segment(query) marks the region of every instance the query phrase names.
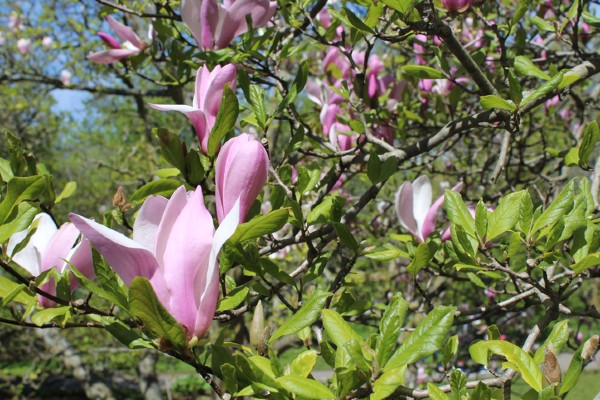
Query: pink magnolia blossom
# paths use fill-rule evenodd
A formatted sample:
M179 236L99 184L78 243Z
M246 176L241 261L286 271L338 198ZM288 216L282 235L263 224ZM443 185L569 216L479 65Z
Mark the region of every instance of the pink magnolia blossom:
M17 48L19 53L23 56L28 54L31 48L32 44L31 40L27 38L22 38L17 41Z
M48 36L44 36L41 42L42 46L46 48L52 47L53 41L52 37Z
M268 174L269 162L268 154L262 144L251 135L243 132L238 136L227 141L221 150L216 160L215 183L215 196L217 216L219 222L225 219L228 214L233 208L238 198L240 203L239 208L239 221L244 222L250 209L266 182Z
M98 64L109 64L114 63L127 57L140 54L147 46L131 28L114 20L111 16L107 16L106 20L119 37L125 41L121 44L112 36L103 32L99 32L98 35L111 49L107 50L91 53L86 57L91 61Z
M200 49L221 49L227 47L234 38L248 31L246 16L250 14L253 27L265 25L275 14L277 7L277 1L261 0L224 0L221 5L218 0L182 0L181 12L182 20L190 30Z
M195 82L195 90L192 103L192 106L182 105L173 105L149 104L152 108L163 111L178 111L186 115L194 127L197 136L200 142L200 146L203 152L207 154L208 141L209 135L215 123L221 103L222 98L225 85L230 84L231 89L235 91L236 85L236 67L232 64L228 64L222 67L217 65L211 72L205 65L198 69Z
M58 229L48 214L43 213L36 216L32 225L37 224L37 229L23 249L12 255L12 260L34 276L38 276L43 272L54 267L61 273L68 269L70 263L89 279L93 279L95 275L92 263L91 249L87 240L83 239L77 245L76 243L80 235L76 227L70 223L65 223ZM32 227L11 235L6 253L11 254L15 248L29 233ZM56 287L52 278L40 287L49 294L56 295ZM41 296L38 301L42 307L51 307L55 305L53 301ZM76 287L76 281L72 280L71 285L73 291Z
M437 218L437 211L444 201L444 196L439 197L432 205L432 187L428 176L420 176L413 182L405 182L400 186L395 198L395 208L401 226L407 230L420 242L424 242L431 233L434 232ZM463 183L461 181L450 190L459 191L462 189Z
M444 8L449 11L456 11L461 12L467 9L474 1L475 0L441 0Z
M63 85L67 86L71 84L72 73L69 71L65 69L62 69L60 75L60 79Z
M70 215L72 221L128 286L137 275L149 280L160 302L182 326L186 327L188 339L202 338L208 329L214 315L219 294L219 267L217 261L217 254L224 243L234 232L239 222L238 203L215 232L212 217L205 207L201 187L188 194L182 185L173 194L169 200L161 196L150 196L143 204L134 223L132 239L95 222L75 214Z

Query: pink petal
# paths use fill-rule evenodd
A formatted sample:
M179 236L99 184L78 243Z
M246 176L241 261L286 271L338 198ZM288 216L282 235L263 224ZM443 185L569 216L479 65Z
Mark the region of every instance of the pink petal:
M125 58L130 56L139 54L140 50L138 49L112 49L91 53L86 57L93 62L99 64L110 64L121 60Z
M422 228L426 217L432 203L432 187L428 177L426 175L422 175L415 180L412 185L414 199L413 214L417 224L418 231L421 232L421 236L424 240L422 233Z
M225 85L229 83L231 89L235 91L236 85L236 67L232 64L228 64L223 67L217 66L211 73L204 89L203 97L201 97L200 108L213 115L216 117L220 107L223 95Z
M165 250L174 225L178 217L181 213L187 203L187 193L184 186L180 186L173 194L169 200L163 213L161 221L158 228L158 232L156 238L156 245L154 253L163 274L166 263Z
M63 272L66 266L65 262L79 236L79 232L73 224L69 223L65 223L60 228L53 236L42 255L42 260L41 267L43 272L55 266L58 272Z
M240 199L238 199L228 214L217 229L213 238L210 253L209 261L205 268L198 271L195 282L195 289L196 293L201 294L199 299L195 327L193 334L199 338L203 337L211 322L215 311L219 293L219 266L217 262L217 256L224 243L232 236L240 222L239 217L241 212L240 207Z
M194 127L197 136L200 142L202 151L207 154L208 138L210 131L207 127L206 117L203 111L186 105L171 105L149 104L150 107L162 111L176 111L184 113Z
M126 285L130 284L134 277L141 276L150 279L156 274L159 269L158 262L151 252L142 246L125 236L102 225L76 214L70 213L71 220L80 231L84 237L90 241L98 252L103 256L106 261L119 275Z
M121 49L121 46L119 42L112 36L104 32L98 32L98 36L110 47L114 49Z
M145 201L138 213L138 215L133 226L133 240L140 244L153 253L155 253L156 248L156 240L158 233L158 228L169 200L161 196L150 196Z
M414 217L413 210L413 190L411 182L404 182L400 187L395 196L395 209L400 225L407 230L418 240L422 242L423 240L417 227L417 223Z
M216 32L219 25L219 21L225 18L224 12L217 1L201 1L200 22L201 36L202 42L199 47L203 49L219 49L220 47L216 46L217 36Z
M169 308L175 319L188 329L190 338L195 328L198 305L201 294L195 291L195 285L197 274L201 268L205 268L208 264L214 230L212 218L204 204L201 187L198 187L187 201L186 205L181 211L172 227L165 250L164 277L170 292Z
M57 231L56 225L48 214L43 213L37 215L34 220L37 224L36 232L33 234L28 243L20 252L12 255L12 260L28 271L34 276L38 276L42 271L42 256L52 238ZM30 228L13 234L9 240L6 252L10 255L18 244L28 235Z
M130 42L132 45L140 50L144 48L145 46L135 32L129 27L115 20L109 15L105 18L109 24L117 34L120 37L126 41Z
M201 5L201 1L197 0L182 0L181 7L181 14L182 20L191 32L199 48L203 48L202 41L201 27L202 27L201 19L200 14Z
M236 201L240 198L240 220L244 221L248 212L262 189L267 179L269 162L268 155L262 145L251 135L243 133L237 137L229 140L220 152L216 163L215 194L218 220L222 221L233 207Z
M272 18L276 11L278 3L265 0L237 0L227 10L227 14L225 21L222 25L220 32L215 32L216 40L218 48L226 47L234 37L247 32L248 28L246 20L246 15L251 14L253 27L263 26Z

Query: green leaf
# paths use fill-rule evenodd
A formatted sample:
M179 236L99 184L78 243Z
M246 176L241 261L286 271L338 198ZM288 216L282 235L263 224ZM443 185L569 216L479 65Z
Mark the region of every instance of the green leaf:
M154 334L167 340L176 348L183 349L186 347L186 335L182 327L165 309L159 301L150 283L147 279L138 276L134 278L129 287L129 302L132 315L142 321L145 327Z
M535 364L540 364L544 362L544 352L547 347L551 349L555 354L559 354L562 349L566 343L568 339L569 333L568 320L564 320L555 324L550 334L542 346L539 347L535 353L534 360Z
M333 223L334 228L338 237L343 244L350 249L354 251L358 251L359 245L354 236L349 229L348 225L340 223Z
M474 238L477 237L476 233L475 222L462 199L460 194L451 190L445 190L445 206L450 220L453 224L460 225L465 230L467 234Z
M177 180L171 179L161 179L159 180L150 182L141 187L135 191L132 195L130 199L131 202L141 202L151 195L157 196L170 197L175 190L181 186L182 186L182 182Z
M75 192L77 188L77 183L73 181L69 181L65 186L60 194L56 197L55 202L55 203L59 203L59 202L72 196Z
M447 340L442 349L442 364L444 365L448 363L451 359L453 357L457 354L458 350L459 340L458 335L453 335Z
M517 224L515 225L515 229L525 234L528 239L532 228L533 216L533 203L530 195L526 190L522 199L521 204L519 210L519 218Z
M429 393L429 397L433 400L450 400L450 397L445 393L438 387L432 383L428 382L427 385L427 389Z
M250 85L250 92L249 90L251 108L255 116L260 128L264 130L267 118L264 96L264 90L261 86L257 85Z
M267 235L278 231L284 226L288 219L289 213L289 209L285 208L270 212L269 214L257 216L250 221L238 226L235 232L229 240L233 243L240 243Z
M44 176L32 176L28 177L15 177L10 180L7 185L6 194L4 199L0 204L0 225L10 221L14 209L21 203L25 201L33 201L39 198L44 192L47 186L47 178Z
M600 137L600 128L597 121L594 121L587 125L581 144L579 148L579 165L584 169L588 169L588 164L587 164L589 157L594 149L597 142Z
M406 258L410 258L409 254L399 249L392 249L384 250L376 252L364 254L367 257L374 260L382 262L387 261L401 257Z
M159 140L159 142L161 153L167 162L181 171L185 171L185 152L186 154L185 144L182 143L177 135L172 133L168 129L160 128L154 128L153 133Z
M557 197L538 218L537 217L531 232L534 233L547 226L552 225L560 218L567 214L572 209L574 194L574 180L571 180L559 194Z
M383 373L373 384L373 394L369 398L369 400L381 400L386 399L395 392L398 387L405 384L406 366L393 369Z
M593 253L587 255L580 260L571 267L576 274L579 274L584 271L590 268L595 266L600 265L600 253Z
M245 300L250 289L247 287L242 287L240 289L228 294L228 296L220 300L217 310L222 311L230 310L238 306Z
M400 335L402 327L404 323L409 304L403 297L401 293L396 293L392 298L390 303L386 309L379 324L379 329L380 335L379 344L377 350L377 361L380 366L385 366L389 359Z
M304 377L308 377L312 371L316 363L318 353L314 350L308 350L301 353L291 362L290 367L290 374L299 376Z
M508 362L512 364L510 367L520 373L524 381L531 387L539 393L542 389L542 374L537 364L523 349L509 342L500 340L491 340L489 341L481 341L470 346L469 351L473 360L477 363L487 366L489 353L500 355L506 358Z
M449 307L441 306L433 309L421 322L413 332L412 332L397 351L393 355L384 367L384 372L396 368L413 363L421 358L432 354L441 347L454 319L455 307Z
M522 97L522 92L523 90L521 85L515 74L513 70L509 70L508 79L509 77L509 85L510 97L512 101L516 104L520 104Z
M229 83L224 86L223 95L215 123L209 135L207 150L209 156L215 156L222 140L228 133L232 131L236 123L239 111L239 104L235 92L230 87ZM252 94L252 86L250 87Z
M326 386L316 380L310 379L295 375L288 375L277 378L276 381L286 390L304 399L335 399L336 397Z
M343 348L344 344L354 340L361 344L365 343L362 339L342 317L340 314L333 310L322 310L321 316L325 330L333 343L339 348Z
M427 265L435 253L437 249L435 243L431 242L425 242L419 244L415 252L415 254L407 268L408 272L414 275L416 275L421 269Z
M23 284L18 284L9 292L5 293L7 294L2 294L1 289L0 290L0 299L1 297L0 307L4 307L12 301L27 288L27 285Z
M348 20L353 27L360 31L370 33L374 33L373 29L372 29L362 21L362 19L356 16L349 8L345 7L344 6L344 11Z
M39 326L50 322L55 318L60 316L64 316L70 310L70 306L59 307L47 308L43 310L37 312L31 316L31 321L35 324Z
M322 202L316 205L309 213L307 217L307 224L312 225L320 223L324 223L339 222L343 213L343 209L346 199L343 197L336 195L327 195Z
M296 77L283 101L280 104L278 108L277 113L281 113L286 107L293 103L294 100L297 96L303 89L307 81L309 71L308 68L308 60L303 60L300 65Z
M476 206L475 219L475 224L477 235L481 244L486 236L488 225L488 211L486 205L481 199Z
M401 66L401 70L405 72L407 75L421 79L439 79L444 78L443 73L439 70L428 66L420 65L406 65L402 67Z
M517 72L518 72L522 75L533 77L545 80L550 80L551 78L549 75L539 69L531 60L524 56L517 56L514 61L514 66Z
M3 158L0 158L0 177L1 181L6 182L13 178L14 175L11 168L10 163L9 161Z
M471 400L492 400L492 394L490 388L482 382L478 382L478 383L475 389L472 393L471 396Z
M14 209L8 219L4 224L0 225L0 243L3 243L9 240L12 235L18 232L25 230L30 227L34 219L38 212L38 209L25 202L19 204L16 209ZM13 250L13 254L15 254L23 248L20 246L16 246ZM30 235L34 233L30 229L30 233L24 240L29 241Z
M109 332L112 335L120 342L131 349L137 349L146 348L155 349L151 342L141 336L133 329L121 322L118 318L94 315L89 317L102 324L105 330Z
M331 294L327 292L317 289L309 299L303 304L301 308L277 329L270 338L269 343L273 343L277 339L284 336L294 334L306 327L310 326L316 322L320 315L321 311L325 304L327 299Z
M409 12L414 8L414 4L417 0L383 0L383 3L389 7L395 10L400 12L401 14L405 15Z
M584 11L582 14L582 19L587 23L595 28L600 28L600 17L598 17L590 13L591 12Z
M480 97L480 103L482 107L486 110L494 109L494 108L498 109L502 109L510 111L515 111L517 107L512 101L504 99L498 96L494 95L486 95Z
M451 374L450 382L451 390L453 394L456 399L462 399L467 398L467 386L466 388L467 379L464 373L457 369L454 369Z
M519 0L517 6L517 8L513 17L511 20L511 27L514 26L520 22L523 17L524 17L528 10L531 2L531 0Z
M21 284L16 283L1 275L0 276L0 296L3 300L3 306L10 301L5 300L12 297L11 301L15 301L19 303L26 304L30 304L35 297L30 295L27 292L20 289Z
M578 381L584 366L583 361L581 355L583 348L583 343L574 353L568 368L563 378L561 386L559 391L559 395L562 395L568 392L575 386Z
M381 161L376 153L371 153L367 165L367 175L372 184L378 184L381 173Z
M555 30L554 26L545 20L537 16L530 17L530 21L541 31L551 32L555 32Z
M544 98L551 93L558 87L562 80L564 75L563 70L557 74L551 79L536 89L525 97L522 102L522 106L528 103Z
M488 241L512 229L519 220L520 212L520 207L526 192L524 191L521 191L509 194L500 200L497 208L488 218L488 227L486 237Z

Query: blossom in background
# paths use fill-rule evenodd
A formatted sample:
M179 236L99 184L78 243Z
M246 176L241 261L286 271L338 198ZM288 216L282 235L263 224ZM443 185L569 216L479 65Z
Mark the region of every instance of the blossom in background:
M71 80L72 76L71 72L65 69L62 69L60 75L60 79L63 85L67 86L71 84Z
M427 238L435 229L438 208L444 203L444 196L439 197L432 205L432 187L428 176L420 176L413 182L405 182L400 186L395 198L395 208L401 226L407 230L420 242L424 242ZM459 192L462 189L463 183L461 181L450 190Z
M111 27L124 42L121 44L112 36L104 32L98 32L98 35L111 49L92 53L89 54L87 58L94 63L103 64L111 64L130 56L140 54L147 46L131 28L114 20L111 16L107 16L106 20Z
M250 209L267 180L269 164L269 157L262 144L251 135L243 132L238 136L227 141L219 153L216 161L215 182L215 196L217 216L219 222L223 221L239 199L239 221L244 222Z
M8 28L12 31L14 32L19 31L22 27L22 20L19 14L12 13L9 16Z
M186 115L194 127L197 136L200 142L200 146L203 152L207 154L208 141L209 135L214 125L220 107L225 85L228 83L233 91L236 87L236 67L232 64L228 64L222 67L217 65L211 72L205 65L198 69L195 82L195 90L192 103L192 106L180 105L149 104L152 108L163 111L178 111Z
M24 38L22 38L17 41L17 48L19 53L23 56L29 53L32 43L30 39Z
M95 222L75 214L70 215L72 221L128 286L136 276L148 278L160 302L187 331L187 339L202 338L210 326L217 304L219 293L219 267L217 261L217 254L224 243L234 232L239 222L239 202L237 202L215 232L212 217L205 206L201 188L188 193L182 185L175 191L170 199L159 196L149 196L140 209L133 227L133 239Z
M54 267L61 273L69 268L69 263L73 265L77 270L90 279L94 279L95 275L92 263L91 249L87 240L83 239L77 244L80 233L72 223L65 223L58 229L48 214L43 213L36 216L31 227L12 235L8 243L7 253L13 255L11 259L34 276L38 276L43 272ZM24 248L16 253L12 254L15 248L29 233L34 225L37 224L37 228ZM55 282L51 279L41 286L42 290L52 295L56 294ZM41 296L37 302L44 307L51 307L55 305L53 301ZM72 280L70 285L73 291L76 287L76 281Z
M461 12L467 9L474 1L475 0L441 0L443 7L448 11L456 11Z
M41 42L42 46L46 48L50 48L52 46L53 42L53 41L52 37L48 36L44 36Z
M277 1L259 0L226 0L221 4L216 0L183 0L181 8L182 20L190 30L200 49L221 49L227 47L234 38L248 31L246 16L250 14L253 27L258 27L266 24L275 14L277 7Z

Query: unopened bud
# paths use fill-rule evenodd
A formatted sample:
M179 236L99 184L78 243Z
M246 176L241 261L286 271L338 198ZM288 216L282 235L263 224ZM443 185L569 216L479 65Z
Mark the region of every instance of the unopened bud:
M586 362L590 362L598 350L599 342L600 338L598 335L594 335L584 343L581 356L582 356L582 359Z
M543 367L544 376L550 384L559 383L561 380L561 371L560 366L556 357L553 351L546 347L545 350L545 355Z
M113 196L112 202L114 207L120 208L125 204L126 200L122 185L121 187L120 185L117 190Z
M252 320L249 334L250 338L250 344L256 348L261 342L264 330L264 313L262 304L259 300L255 308L254 313Z

